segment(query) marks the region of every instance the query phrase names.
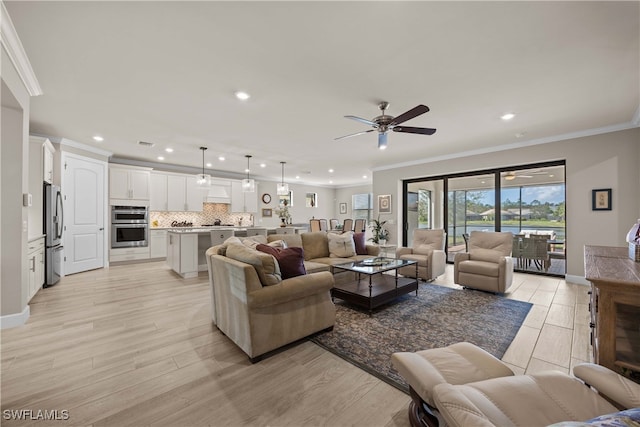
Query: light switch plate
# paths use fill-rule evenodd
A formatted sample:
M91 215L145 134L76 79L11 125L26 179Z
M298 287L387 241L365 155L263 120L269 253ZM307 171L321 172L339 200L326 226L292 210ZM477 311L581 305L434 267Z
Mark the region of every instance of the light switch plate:
M23 196L23 206L26 207L31 207L32 205L32 194L28 193L24 193Z

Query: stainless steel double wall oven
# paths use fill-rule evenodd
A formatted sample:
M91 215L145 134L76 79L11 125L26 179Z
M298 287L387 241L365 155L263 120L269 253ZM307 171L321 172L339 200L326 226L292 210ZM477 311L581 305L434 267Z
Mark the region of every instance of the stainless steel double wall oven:
M149 231L148 216L148 208L145 206L123 206L117 205L111 207L111 248L145 247L148 246L148 235Z

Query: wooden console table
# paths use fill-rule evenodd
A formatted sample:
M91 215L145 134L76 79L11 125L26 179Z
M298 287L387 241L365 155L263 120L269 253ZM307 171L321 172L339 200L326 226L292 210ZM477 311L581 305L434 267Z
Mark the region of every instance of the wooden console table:
M591 315L592 341L594 356L594 362L616 371L637 381L640 380L640 263L629 259L627 247L585 246L585 277L592 283L590 309Z

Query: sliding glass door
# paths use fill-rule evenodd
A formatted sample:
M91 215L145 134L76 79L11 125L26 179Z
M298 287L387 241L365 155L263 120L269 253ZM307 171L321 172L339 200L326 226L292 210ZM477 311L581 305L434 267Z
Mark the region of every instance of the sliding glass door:
M447 261L452 263L456 253L467 250L465 238L473 231L510 231L515 235L513 253L516 263L516 270L520 271L563 276L565 272L565 207L564 162L551 162L542 164L427 178L405 182L405 203L403 244L410 246L414 228L444 228L447 233Z

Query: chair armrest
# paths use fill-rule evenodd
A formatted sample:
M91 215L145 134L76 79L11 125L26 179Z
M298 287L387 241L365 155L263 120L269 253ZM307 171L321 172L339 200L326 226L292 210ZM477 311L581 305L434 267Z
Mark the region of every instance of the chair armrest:
M286 279L276 285L266 286L248 294L248 306L251 308L263 308L285 303L298 299L302 299L309 296L325 292L329 292L334 285L334 279L332 274L327 271L323 271Z
M398 258L403 255L410 254L413 252L413 249L409 247L398 247L396 250L396 258Z
M378 256L380 253L380 247L377 245L370 244L366 244L366 250L368 255L374 256Z
M454 256L454 264L456 264L462 261L465 261L470 259L470 253L466 252L456 252Z
M574 375L597 390L601 394L605 396L622 409L626 409L640 407L640 385L603 366L590 363L582 363L575 366L573 370Z

